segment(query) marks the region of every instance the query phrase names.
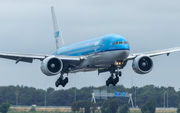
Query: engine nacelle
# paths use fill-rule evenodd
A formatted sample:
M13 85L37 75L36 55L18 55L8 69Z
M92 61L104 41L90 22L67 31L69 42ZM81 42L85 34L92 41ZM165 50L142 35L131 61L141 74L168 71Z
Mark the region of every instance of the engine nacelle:
M138 56L133 60L132 67L135 72L139 74L147 74L148 73L152 70L153 66L153 62L151 58L147 56L141 55L139 56Z
M63 67L63 63L62 60L54 56L52 56L45 58L42 62L41 66L41 70L45 75L49 76L56 75L60 73Z

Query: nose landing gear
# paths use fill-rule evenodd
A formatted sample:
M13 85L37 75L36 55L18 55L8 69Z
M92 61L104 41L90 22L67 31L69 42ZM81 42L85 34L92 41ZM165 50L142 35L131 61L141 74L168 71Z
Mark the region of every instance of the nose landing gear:
M124 64L121 62L116 62L117 65L115 66L116 65L112 65L109 71L110 71L111 75L106 82L106 86L109 86L111 83L114 87L119 81L119 77L123 76L122 75L121 71L119 70L122 69L121 64Z
M114 87L119 81L119 76L121 76L121 72L118 73L117 71L114 76L113 72L106 82L106 86L109 86L111 83Z

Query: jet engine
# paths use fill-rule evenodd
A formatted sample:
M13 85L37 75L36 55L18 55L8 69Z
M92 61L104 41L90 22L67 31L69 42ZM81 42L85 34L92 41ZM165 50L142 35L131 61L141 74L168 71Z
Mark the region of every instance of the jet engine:
M147 56L141 55L139 56L138 56L133 60L132 67L135 72L139 74L147 74L148 73L152 70L153 66L153 62L151 58Z
M52 56L45 58L42 62L41 66L41 70L45 75L49 76L56 75L60 73L63 67L63 63L62 60L54 56Z

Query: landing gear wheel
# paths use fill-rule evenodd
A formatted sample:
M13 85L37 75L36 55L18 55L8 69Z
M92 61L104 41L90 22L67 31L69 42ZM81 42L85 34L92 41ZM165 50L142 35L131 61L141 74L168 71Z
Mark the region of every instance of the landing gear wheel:
M106 86L109 86L109 80L106 80Z
M63 82L62 78L60 78L55 82L55 86L58 87L60 84L61 86L62 80Z
M59 81L56 81L55 84L56 87L60 86L59 85Z
M122 76L122 72L120 70L119 75L120 78Z
M119 74L118 72L115 72L115 73L116 78Z
M115 80L116 85L119 81L119 79L118 75L115 79Z
M64 81L67 85L68 82L68 80L67 76L64 80Z
M122 74L120 70L119 72L116 72L115 75L121 77Z
M68 78L66 77L63 81L62 86L64 87L68 82Z
M106 82L106 86L110 86L108 85L113 84L113 76L111 75Z
M114 87L116 84L115 79L112 84Z
M116 71L114 74L116 75L114 76L112 72L111 75L106 82L106 86L109 86L111 83L113 86L117 86L115 85L119 82L119 78L121 75L122 74L121 71Z
M62 85L62 87L66 87L65 86L68 82L68 77L66 77L63 81L63 77L62 76L55 82L55 86L58 87L60 85Z
M61 83L62 87L65 87L66 83L65 85L64 80L62 84Z

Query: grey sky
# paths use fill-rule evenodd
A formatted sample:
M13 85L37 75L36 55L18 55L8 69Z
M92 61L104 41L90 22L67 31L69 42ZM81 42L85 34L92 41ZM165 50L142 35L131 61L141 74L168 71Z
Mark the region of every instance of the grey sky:
M180 46L180 6L179 8L180 1L176 0L153 0L149 1L139 0L134 1L134 0L125 1L115 0L111 1L107 0L73 0L69 1L65 0L31 0L27 1L21 0L0 0L0 51L4 51L26 53L47 54L51 54L55 49L55 42L54 38L50 7L54 6L64 39L66 45L80 41L108 34L115 33L122 35L128 40L131 46L131 53L143 52ZM176 88L176 89L180 88L179 76L180 70L180 59L179 61L180 52L173 53L168 57L164 55L163 56L153 57L154 67L150 73L145 75L137 75L132 69L132 62L130 61L126 67L122 71L123 74L118 84L122 84L126 87L132 87L132 82L138 86L141 86L149 84L153 84L157 86L167 86L167 84ZM55 87L54 83L59 76L46 77L40 70L40 61L36 60L31 64L21 62L17 64L13 61L4 59L0 59L0 86L15 85L17 84L27 86L31 86L44 89L46 83L46 87ZM64 89L76 86L79 88L86 86L100 86L105 85L105 82L110 74L108 73L101 74L98 76L97 72L90 72L86 73L69 74L69 82ZM60 87L55 89L62 89Z

